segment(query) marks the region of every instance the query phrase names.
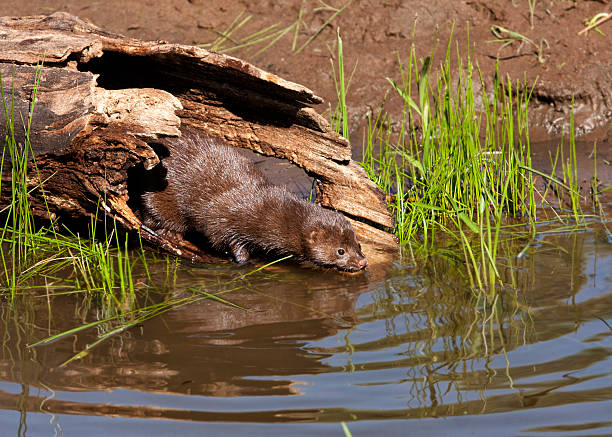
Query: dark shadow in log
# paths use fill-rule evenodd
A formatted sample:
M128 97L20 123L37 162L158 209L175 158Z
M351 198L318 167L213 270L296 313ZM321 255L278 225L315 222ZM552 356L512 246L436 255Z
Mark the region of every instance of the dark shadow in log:
M127 176L128 198L127 205L134 211L139 211L143 209L142 200L142 196L145 191L162 191L167 187L168 183L166 179L167 170L161 165L157 165L151 169L147 170L144 164L140 163L127 170ZM150 143L150 145L158 157L162 160L170 155L167 150L162 144Z
M30 200L35 214L44 218L49 205L51 213L77 220L95 215L99 206L127 231L141 229L134 193L139 192L138 172L151 171L160 161L155 143L160 139L179 135L183 124L209 135L219 137L233 146L247 148L264 155L285 159L301 168L318 181L318 198L322 205L339 211L351 218L362 243L373 250L396 250L394 237L387 232L394 224L381 191L351 158L350 143L330 129L329 123L308 105L321 103L321 99L305 87L285 80L238 59L191 46L134 40L107 32L65 13L56 13L50 16L18 17L0 17L0 68L4 89L14 94L14 122L27 119L38 62L44 58L37 95L31 135L39 173L48 197L46 205L34 189ZM187 241L170 241L143 230L144 239L179 256L202 260L206 255ZM0 117L0 134L6 134L3 113ZM35 188L40 179L33 177L27 183ZM0 202L7 204L7 193L1 192Z
M153 57L149 54L129 53L105 51L102 56L79 64L78 70L99 74L98 86L107 89L143 88L153 88L165 90L175 95L181 94L190 89L217 91L217 95L229 95L233 92L235 97L245 97L252 93L269 98L274 101L292 104L297 108L304 105L323 103L321 98L310 93L297 95L293 92L278 87L274 82L255 80L239 68L247 64L243 61L235 61L236 70L214 64L194 64L181 53L168 52ZM145 74L133 74L136 72Z
M244 87L244 80L241 75L230 75L226 69L215 66L206 66L199 68L168 56L154 59L113 52L104 52L103 56L78 65L79 70L98 74L97 83L99 87L110 90L118 90L132 88L152 88L166 91L175 96L189 100L204 101L224 107L237 117L248 123L270 125L280 128L287 128L294 125L299 116L299 110L307 103L321 103L315 95L306 102L300 102L290 95L284 96L265 82L263 87L259 82L249 89ZM316 123L311 123L308 127L323 133L326 130ZM341 162L348 162L350 155L341 157ZM142 76L133 72L146 72Z

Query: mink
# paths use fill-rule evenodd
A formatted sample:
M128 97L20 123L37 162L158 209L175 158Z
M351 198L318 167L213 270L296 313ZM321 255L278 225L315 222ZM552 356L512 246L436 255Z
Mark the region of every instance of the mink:
M160 191L143 193L143 224L155 231L182 236L190 232L200 233L215 251L231 255L236 262L244 263L254 255L277 256L293 255L298 261L306 261L321 266L354 272L364 269L368 263L351 225L343 215L297 197L285 187L271 184L253 162L220 139L196 132L187 131L177 138L168 139L163 143L170 154L160 162L166 170L167 187Z

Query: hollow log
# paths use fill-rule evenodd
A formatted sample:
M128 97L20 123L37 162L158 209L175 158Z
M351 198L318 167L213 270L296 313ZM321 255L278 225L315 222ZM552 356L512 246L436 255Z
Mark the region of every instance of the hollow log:
M207 134L223 138L229 144L290 161L318 180L318 199L323 205L340 211L351 219L362 242L374 248L388 250L396 248L394 239L388 231L395 225L381 191L351 158L351 147L347 140L332 130L326 120L310 106L323 102L311 90L273 75L239 59L190 46L137 40L108 32L68 14L59 12L48 16L0 17L0 71L6 111L0 111L0 132L6 136L7 116L14 123L16 140L22 144L31 107L34 101L29 137L36 160L30 162L28 186L32 188L30 201L34 214L41 217L60 216L79 220L96 215L101 208L127 230L141 230L144 239L178 256L204 261L207 255L189 242L169 240L142 229L138 214L129 205L128 170L140 166L148 171L160 161L150 144L162 138L180 136L181 126L196 128ZM11 200L8 192L1 190L0 201L4 206ZM4 166L3 187L9 177Z

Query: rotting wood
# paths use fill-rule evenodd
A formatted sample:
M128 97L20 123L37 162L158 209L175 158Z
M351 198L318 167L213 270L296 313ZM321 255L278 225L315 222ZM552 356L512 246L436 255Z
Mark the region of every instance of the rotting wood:
M318 198L324 206L335 208L351 218L361 239L377 249L393 250L396 246L391 234L376 228L392 228L394 223L381 191L351 158L350 144L341 136L309 105L321 103L321 99L307 88L280 78L241 60L190 46L135 40L107 32L66 13L56 13L49 16L20 17L0 17L0 70L6 102L14 113L13 121L18 125L27 118L37 71L40 76L30 137L39 173L28 182L33 189L43 180L50 213L78 219L96 214L100 206L127 230L140 229L141 221L129 205L128 170L139 166L151 170L160 160L151 145L156 139L180 135L181 124L196 127L205 133L223 138L232 145L251 149L262 154L285 159L299 166L319 181ZM204 260L205 255L187 241L170 241L144 230L143 238L179 256ZM38 194L40 190L33 190L31 202L34 214L45 217L47 208ZM5 128L4 113L0 111L0 130ZM0 193L0 202L7 204L6 193ZM23 142L23 134L17 134L18 141ZM44 59L43 67L36 66Z

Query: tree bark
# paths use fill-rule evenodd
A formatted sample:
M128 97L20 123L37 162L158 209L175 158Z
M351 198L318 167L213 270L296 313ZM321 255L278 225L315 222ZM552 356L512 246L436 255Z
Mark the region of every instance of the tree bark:
M396 241L388 232L394 225L382 192L351 158L351 147L347 140L332 130L327 122L310 105L321 103L321 99L305 87L285 80L238 59L191 46L135 40L107 32L66 13L56 13L50 16L0 17L0 70L6 110L0 112L0 133L7 135L7 116L14 123L16 140L23 145L32 100L34 104L29 135L36 161L30 163L31 205L36 216L59 215L79 219L96 215L100 207L127 230L141 230L144 239L179 256L203 261L207 255L189 242L169 240L142 229L138 214L130 204L129 171L135 168L152 169L160 159L151 146L158 138L180 136L181 125L196 128L207 134L220 137L232 145L251 149L261 154L285 159L299 166L318 181L318 199L324 206L336 209L352 219L361 241L375 249L394 250ZM5 206L11 197L2 189L0 200ZM3 188L9 177L5 165ZM41 182L46 199L41 196Z

